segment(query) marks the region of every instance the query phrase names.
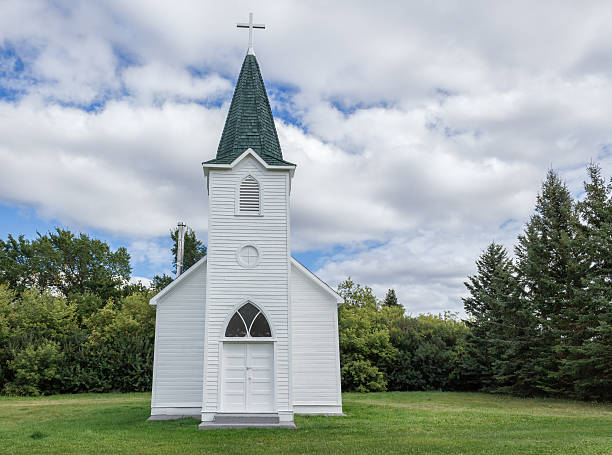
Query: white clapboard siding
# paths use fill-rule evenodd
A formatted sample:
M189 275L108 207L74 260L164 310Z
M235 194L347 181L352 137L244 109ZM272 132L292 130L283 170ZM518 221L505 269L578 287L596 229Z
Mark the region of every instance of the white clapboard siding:
M157 301L154 377L152 408L201 408L202 402L203 372L205 292L206 278L206 262L202 260L192 267L197 267L197 270L188 270L179 282L174 282L175 286Z
M341 405L339 382L339 366L337 332L337 300L317 282L312 277L308 276L309 272L292 265L291 269L292 329L292 337L293 399L295 405Z
M220 387L219 378L221 344L227 319L245 300L251 300L265 312L276 340L275 345L275 390L276 410L281 411L290 409L289 390L288 307L288 200L289 170L282 171L267 170L251 156L247 156L230 170L210 169L208 176L209 198L209 221L206 323L206 336L207 340L204 396L205 400L203 412L215 412L219 410ZM241 183L249 176L256 180L260 190L258 215L249 214L241 215L238 202ZM253 268L245 268L237 262L237 249L246 244L252 244L258 249L260 257L258 265Z

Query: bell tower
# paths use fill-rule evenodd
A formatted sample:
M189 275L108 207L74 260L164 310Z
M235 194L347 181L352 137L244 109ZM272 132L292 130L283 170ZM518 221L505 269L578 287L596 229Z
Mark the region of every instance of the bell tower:
M209 197L207 262L206 283L204 373L202 417L203 424L236 415L257 415L276 420L281 425L293 426L293 409L291 395L290 306L290 282L289 209L291 180L296 166L283 158L267 94L252 44L252 28L263 28L262 24L252 24L252 14L248 24L238 24L249 28L251 34L248 52L243 62L215 158L203 163Z

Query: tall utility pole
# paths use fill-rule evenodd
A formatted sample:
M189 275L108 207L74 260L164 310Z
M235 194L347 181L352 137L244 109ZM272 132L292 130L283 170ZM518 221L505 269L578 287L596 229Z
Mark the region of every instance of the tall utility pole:
M179 221L177 225L178 226L177 245L176 271L177 279L181 275L183 266L184 248L184 236L186 224L181 221Z

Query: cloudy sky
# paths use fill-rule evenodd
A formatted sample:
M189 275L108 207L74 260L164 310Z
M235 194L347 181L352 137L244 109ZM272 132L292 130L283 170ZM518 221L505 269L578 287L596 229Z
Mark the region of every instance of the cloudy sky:
M547 169L556 168L578 198L587 163L592 160L612 175L612 2L481 2L259 1L44 1L0 0L0 237L21 232L29 237L59 225L106 239L114 247L127 246L135 275L143 277L170 271L169 230L183 219L205 240L207 233L207 197L200 163L214 156L247 43L247 31L234 27L252 12L267 30L255 32L255 48L272 104L285 159L298 164L292 191L292 245L294 255L333 286L348 276L372 287L380 298L392 286L409 313L460 311L464 277L473 273L476 256L493 240L511 247L533 209L535 198Z

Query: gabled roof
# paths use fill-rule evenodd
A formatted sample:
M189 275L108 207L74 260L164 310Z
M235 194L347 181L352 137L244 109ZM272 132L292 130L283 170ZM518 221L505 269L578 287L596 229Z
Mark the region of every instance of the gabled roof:
M344 301L342 297L328 285L312 272L298 261L292 256L291 259L292 264L307 277L314 283L316 284L333 298L335 299L337 305L340 305L344 303Z
M202 163L204 172L207 177L210 169L231 169L247 157L250 156L254 159L265 169L283 171L289 171L292 178L296 167L294 164L278 165L271 165L267 163L256 153L250 148L246 150L232 162L228 164L223 164L215 163L211 161Z
M262 158L267 164L277 166L295 166L283 159L282 154L267 94L256 57L251 54L247 54L243 63L238 79L215 159L202 163L206 164L230 164L246 150L250 148Z
M293 257L291 257L291 263L301 272L314 283L319 286L322 290L331 296L335 301L337 305L344 303L344 301L340 295L308 269ZM184 280L205 264L207 261L207 256L205 256L189 268L186 272L181 275L152 298L151 298L149 303L154 306L158 304L159 300L166 295L176 287Z
M150 299L149 304L154 306L157 305L158 301L167 294L189 276L192 274L204 264L205 264L207 260L207 256L205 256L190 267L182 274L154 296Z

